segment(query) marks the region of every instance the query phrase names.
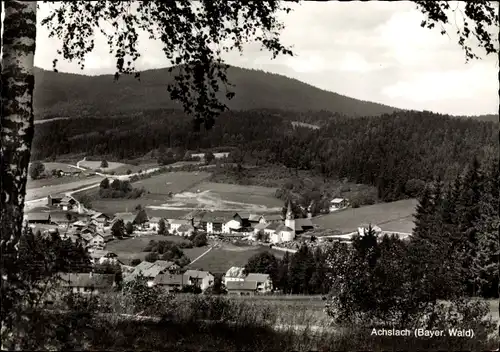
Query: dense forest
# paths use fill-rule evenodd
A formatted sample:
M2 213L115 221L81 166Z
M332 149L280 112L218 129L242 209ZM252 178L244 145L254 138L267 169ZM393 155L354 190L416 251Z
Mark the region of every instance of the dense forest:
M179 112L159 110L135 116L125 116L106 119L100 118L71 119L38 125L35 134L32 159L56 158L61 155L75 153L84 153L89 156L105 156L110 159L125 160L141 157L152 150L175 148L195 151L215 148L238 149L244 161L255 165L278 164L297 170L311 170L326 178L348 178L351 182L377 186L379 199L390 201L418 195L423 186L438 177L448 182L454 179L475 156L480 160L486 160L499 153L496 141L498 127L494 123L455 118L428 112L400 112L378 117L361 117L354 119L343 116L330 116L327 121L325 112L310 113L306 121L322 124L320 129L293 127L291 122L304 117L301 113L259 110L222 114L211 131L194 132L189 119Z

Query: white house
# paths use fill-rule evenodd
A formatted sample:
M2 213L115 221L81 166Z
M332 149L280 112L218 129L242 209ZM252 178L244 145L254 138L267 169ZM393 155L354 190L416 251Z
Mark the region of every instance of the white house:
M115 285L115 274L82 273L62 273L59 274L61 285L64 288L71 290L70 292L87 295L96 295L102 292L110 291Z
M206 271L192 270L187 270L184 274L184 283L188 285L193 285L199 287L203 292L214 283L214 277L211 273Z
M169 230L173 232L178 230L180 226L184 225L188 225L191 223L187 220L175 219L169 219L168 222L169 226Z
M240 267L231 267L226 273L224 277L224 285L225 283L226 287L228 282L241 282L245 280L244 268Z
M254 273L250 273L246 276L245 281L253 281L257 282L257 292L262 293L267 293L272 291L273 290L273 286L272 281L269 274Z
M159 227L159 225L161 218L159 217L152 217L151 219L150 217L148 224L149 222L149 229L151 230L158 231ZM166 223L165 224L166 226Z
M89 242L89 246L101 248L104 248L105 244L105 242L104 237L100 234L94 234L94 235L90 241Z
M346 199L342 198L335 198L331 200L330 205L330 211L337 211L337 210L346 208L348 206L348 202Z

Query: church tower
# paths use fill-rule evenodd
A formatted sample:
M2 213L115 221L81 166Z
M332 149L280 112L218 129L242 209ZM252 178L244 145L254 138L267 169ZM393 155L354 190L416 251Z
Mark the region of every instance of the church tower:
M289 200L288 205L285 220L285 226L286 226L292 229L293 231L294 237L295 235L295 229L296 231L294 215L292 211L291 203Z

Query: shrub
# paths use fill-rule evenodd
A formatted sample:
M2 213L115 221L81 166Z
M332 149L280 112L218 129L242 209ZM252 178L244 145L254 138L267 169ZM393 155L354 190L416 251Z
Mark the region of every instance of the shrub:
M136 266L140 264L142 262L141 259L137 258L133 258L135 259L132 259L131 264L132 266Z
M152 263L158 260L159 258L159 257L158 253L154 252L150 252L152 253L148 253L145 258L145 261Z

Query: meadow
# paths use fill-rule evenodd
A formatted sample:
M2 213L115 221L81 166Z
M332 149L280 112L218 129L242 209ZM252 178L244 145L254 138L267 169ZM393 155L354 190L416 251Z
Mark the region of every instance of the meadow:
M137 237L129 238L122 240L116 240L109 242L106 246L106 250L117 254L118 258L127 264L133 259L139 259L144 260L148 252L143 252L143 250L151 240L158 241L169 241L177 243L188 243L189 241L183 237L177 236L148 235ZM210 247L206 246L203 247L182 249L183 251L190 260L196 259Z
M188 266L189 269L193 269L204 270L219 274L226 273L228 269L234 266L239 267L244 267L253 255L264 252L269 252L282 259L284 252L270 249L267 247L258 246L260 247L243 247L239 250L231 250L227 248L214 248L204 256L194 263Z
M227 184L223 183L204 182L189 190L192 192L201 191L199 192L209 191L218 195L221 200L239 203L243 203L263 205L269 207L279 207L283 206L283 202L275 197L276 188L250 185Z
M169 192L176 193L184 192L204 180L210 177L210 173L202 172L168 172L166 173L154 176L133 183L134 187L144 187L149 194L164 195L168 195Z
M379 226L384 230L389 230L399 232L410 232L413 225L413 221L412 217L415 211L417 200L413 199L408 199L387 203L383 203L357 208L351 208L313 218L312 222L322 228L338 230L344 233L355 231L360 224L370 223Z
M73 178L73 180L67 180L70 182L60 184L56 184L38 187L28 187L26 194L26 201L42 198L46 197L51 194L58 194L67 192L81 188L85 186L90 186L90 185L99 183L103 178L99 176L91 176L89 177L77 178Z
M129 166L123 163L118 162L114 162L108 161L108 167L105 168L101 167L101 160L97 161L93 161L85 160L86 161L81 161L79 162L79 166L87 169L94 170L100 169L102 172L107 173L113 171L117 172L116 171L116 169L121 168L125 168ZM126 168L125 171L126 173Z

